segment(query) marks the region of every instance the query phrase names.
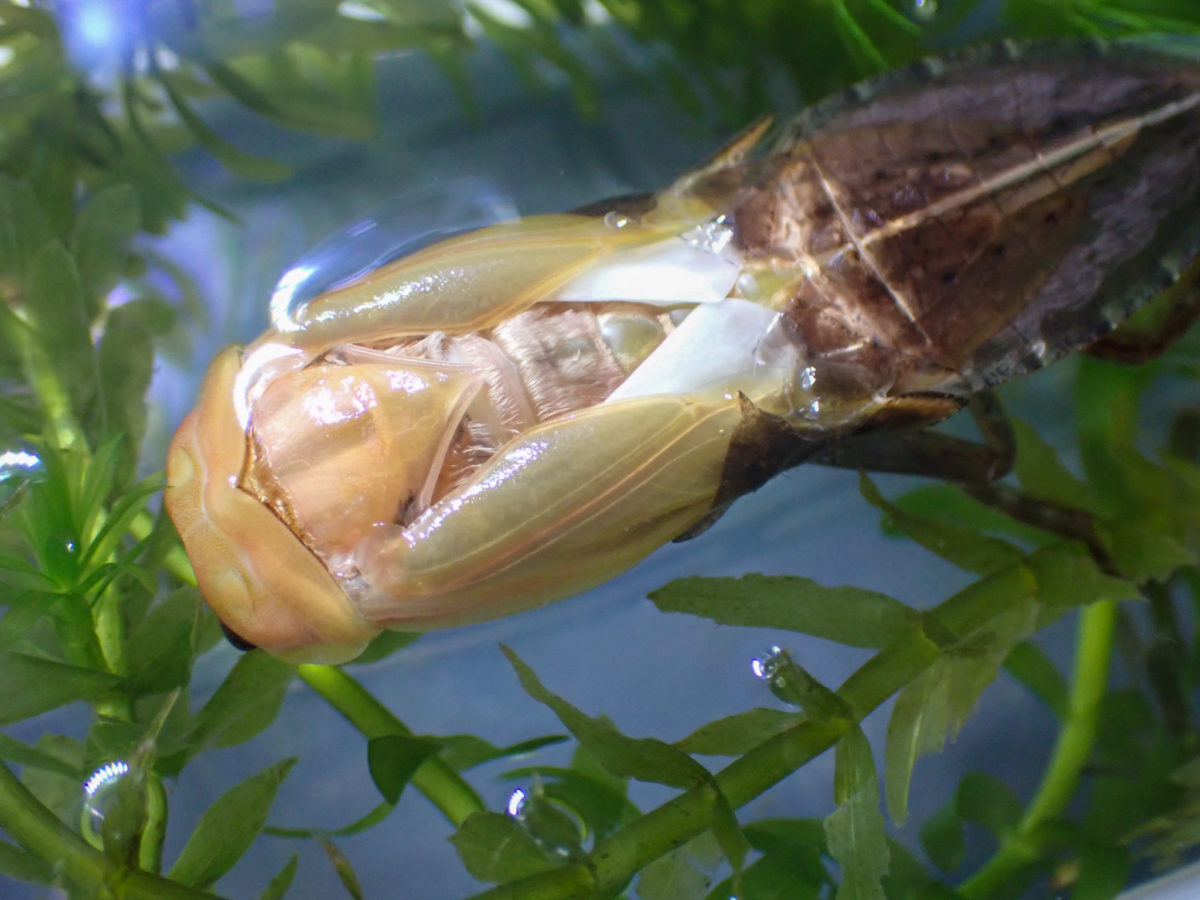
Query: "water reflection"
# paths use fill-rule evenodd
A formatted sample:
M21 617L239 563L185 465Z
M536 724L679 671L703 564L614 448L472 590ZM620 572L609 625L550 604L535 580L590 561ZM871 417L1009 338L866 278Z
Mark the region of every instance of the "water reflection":
M518 215L511 199L484 178L462 177L410 188L382 205L335 236L319 244L290 267L279 280L271 296L270 313L272 324L281 332L297 328L297 317L307 303L325 291L342 286L370 271L448 237L514 218Z

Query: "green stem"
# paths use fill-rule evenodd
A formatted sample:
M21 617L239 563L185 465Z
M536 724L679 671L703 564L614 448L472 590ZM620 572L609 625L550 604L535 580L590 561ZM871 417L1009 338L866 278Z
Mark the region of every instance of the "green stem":
M1039 787L1016 828L1003 839L997 852L979 871L960 886L959 893L972 900L1004 895L1003 890L1013 877L1042 857L1044 847L1037 833L1043 825L1062 814L1077 788L1094 743L1100 708L1107 686L1117 615L1117 604L1112 601L1099 601L1084 609L1080 615L1071 691L1067 715Z
M38 398L55 443L62 449L85 448L86 443L71 408L70 395L42 346L41 339L19 311L14 313L7 336L20 355L26 379ZM18 328L24 333L16 333Z
M584 858L554 870L503 884L474 896L471 900L578 900L609 895L630 880L641 868L711 827L714 807L711 786L703 785L687 791L638 818L600 842ZM928 628L905 633L874 656L847 679L838 692L857 722L926 669L942 653L938 643L947 635L970 635L1010 609L1014 592L1032 589L1031 574L1021 566L976 583L943 602L929 617ZM840 718L823 721L805 721L766 740L715 775L716 783L733 808L741 807L834 745L851 725L851 719Z
M330 666L305 664L298 667L298 675L368 739L393 734L408 735L413 733L396 716L342 669ZM472 813L486 809L483 802L471 786L443 761L435 757L422 764L413 775L412 782L456 827ZM165 562L169 570L186 583L196 585L194 573L185 554L181 551L168 554ZM149 534L152 524L148 514L143 514L133 520L131 530L140 540Z
M24 786L7 766L0 764L0 828L58 873L85 896L100 898L111 897L117 900L219 900L218 896L145 872L124 868L90 845L62 822Z
M331 666L303 664L298 667L298 676L325 699L368 739L390 735L412 735L411 731L396 716L342 669ZM478 794L459 774L437 756L426 760L414 773L412 782L455 826L459 826L470 814L486 808Z

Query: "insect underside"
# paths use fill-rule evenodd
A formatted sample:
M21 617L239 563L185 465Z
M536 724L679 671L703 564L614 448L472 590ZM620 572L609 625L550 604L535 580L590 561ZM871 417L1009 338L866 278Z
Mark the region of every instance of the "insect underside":
M169 463L169 505L209 601L234 631L287 657L333 659L352 655L379 627L430 628L489 618L569 595L613 576L664 542L701 528L737 497L801 461L902 470L928 469L940 446L919 429L957 411L971 395L1093 343L1165 289L1191 294L1200 235L1200 69L1187 41L1170 49L1130 46L1105 56L1089 44L977 50L881 77L809 110L769 138L756 126L701 168L659 193L484 229L431 247L301 304L279 304L274 327L243 351L227 351L213 366L197 411L182 426ZM993 463L941 458L949 477L991 477Z

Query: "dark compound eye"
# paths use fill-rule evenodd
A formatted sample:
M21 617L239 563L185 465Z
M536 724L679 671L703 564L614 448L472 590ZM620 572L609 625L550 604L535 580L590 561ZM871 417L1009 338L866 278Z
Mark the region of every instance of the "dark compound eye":
M239 651L247 651L257 649L256 645L245 639L230 628L223 622L221 622L221 628L228 641Z

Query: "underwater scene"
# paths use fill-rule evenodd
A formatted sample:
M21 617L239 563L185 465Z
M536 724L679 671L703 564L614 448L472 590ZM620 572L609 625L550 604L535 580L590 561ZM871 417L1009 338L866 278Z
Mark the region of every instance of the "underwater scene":
M0 896L18 898L837 900L1182 899L1200 895L1200 14L1188 0L472 0L24 1L0 10Z

